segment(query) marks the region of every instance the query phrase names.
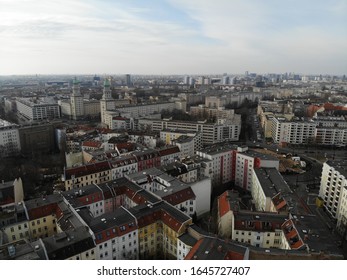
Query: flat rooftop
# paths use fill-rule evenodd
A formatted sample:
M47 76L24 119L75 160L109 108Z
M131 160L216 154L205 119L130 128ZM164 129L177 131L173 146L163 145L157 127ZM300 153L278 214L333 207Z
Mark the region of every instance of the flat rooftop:
M334 160L329 160L325 163L332 167L336 170L347 179L347 160L338 160L332 161Z
M257 169L253 169L259 181L264 192L266 197L271 197L271 198L280 192L281 194L291 193L291 191L287 183L276 168L261 168Z
M342 255L342 251L337 244L340 239L338 240L333 236L331 232L321 220L317 216L313 215L304 215L306 216L293 215L293 220L299 234L304 243L308 245L310 251L315 252L321 252L319 251L329 252L332 254Z

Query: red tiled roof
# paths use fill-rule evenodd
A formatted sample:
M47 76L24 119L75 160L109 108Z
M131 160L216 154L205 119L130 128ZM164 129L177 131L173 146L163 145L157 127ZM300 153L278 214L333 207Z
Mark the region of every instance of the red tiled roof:
M178 147L179 146L170 146L172 147L165 148L158 151L160 156L166 156L172 154L179 153L180 151Z
M244 259L244 255L240 253L232 251L228 251L225 257L225 260L242 260Z
M200 239L191 249L187 255L186 254L185 260L193 260L195 255L196 255L196 253L200 246L203 242L203 239Z
M101 147L102 143L103 142L98 141L94 141L88 140L90 141L84 141L82 144L82 146L97 148Z
M99 162L91 164L86 165L79 167L70 168L65 170L65 176L66 180L69 180L74 174L75 178L76 178L92 174L97 173L104 171L111 170L109 162L105 161L103 162Z
M133 143L125 142L123 143L117 143L116 146L118 149L118 150L125 149L128 151L132 151L135 150L135 144Z
M339 106L337 106L331 103L326 103L322 106L324 106L325 110L347 110L347 107Z
M166 211L163 208L161 211L161 220L168 226L172 229L178 232L182 224L178 221Z
M195 195L191 188L187 188L169 195L162 197L164 200L168 202L172 205L176 205L188 200L195 199Z

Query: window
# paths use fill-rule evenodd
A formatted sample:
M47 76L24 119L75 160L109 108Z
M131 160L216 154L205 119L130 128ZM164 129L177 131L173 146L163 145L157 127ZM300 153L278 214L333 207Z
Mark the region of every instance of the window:
M260 236L257 236L257 240L260 240Z

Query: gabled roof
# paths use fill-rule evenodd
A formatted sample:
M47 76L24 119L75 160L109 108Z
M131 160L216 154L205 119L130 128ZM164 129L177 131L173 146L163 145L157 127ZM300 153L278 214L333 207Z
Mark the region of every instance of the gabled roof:
M97 173L104 171L110 170L111 169L110 165L108 161L103 161L105 162L98 162L91 164L85 165L83 166L70 168L65 170L65 178L66 180L70 180L72 177L73 175L76 178L92 174Z
M178 146L168 146L170 147L166 147L162 149L158 150L159 154L162 158L162 156L172 155L170 154L180 153L180 150Z

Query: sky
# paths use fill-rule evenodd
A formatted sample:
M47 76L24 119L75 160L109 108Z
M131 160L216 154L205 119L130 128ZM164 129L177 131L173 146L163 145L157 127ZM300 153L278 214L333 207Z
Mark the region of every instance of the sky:
M305 74L347 74L347 0L261 0L75 0L0 0L0 75L43 74L201 74L243 73L246 71L258 73L280 73L291 72Z

